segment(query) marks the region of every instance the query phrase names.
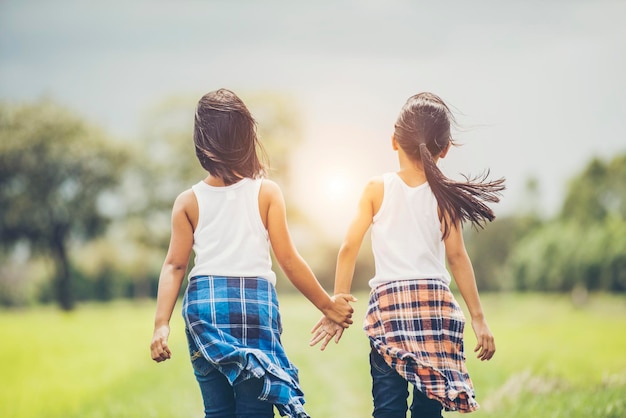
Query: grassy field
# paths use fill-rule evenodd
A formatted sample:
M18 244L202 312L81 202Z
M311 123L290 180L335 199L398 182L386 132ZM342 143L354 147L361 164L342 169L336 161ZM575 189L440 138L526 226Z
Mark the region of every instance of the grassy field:
M201 399L189 363L182 321L177 308L172 326L173 359L158 366L150 360L148 347L152 332L153 302L81 305L74 313L64 313L49 307L20 311L0 311L0 416L6 418L45 417L49 418L160 417L202 417ZM471 417L539 418L544 417L590 418L601 417L626 417L626 298L608 295L594 296L582 308L575 308L565 295L483 295L483 302L499 349L491 362L476 362L471 353L475 340L471 329L465 330L468 365L482 408ZM371 416L370 382L367 357L368 343L360 327L360 319L364 313L367 295L362 294L356 306L357 324L346 333L339 346L330 345L325 352L308 347L309 331L319 315L301 295L280 296L284 325L284 343L292 361L298 366L309 412L313 418L358 418Z

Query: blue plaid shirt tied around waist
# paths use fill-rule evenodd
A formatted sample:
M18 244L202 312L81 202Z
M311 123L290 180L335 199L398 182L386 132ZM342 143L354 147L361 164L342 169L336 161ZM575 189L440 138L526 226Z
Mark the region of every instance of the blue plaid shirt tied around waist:
M447 411L471 412L477 409L478 405L474 398L473 385L466 368L463 341L465 319L461 309L447 285L438 279L420 279L414 280L394 281L382 284L371 291L368 309L364 323L364 329L370 340L371 346L385 359L386 363L428 397L439 401Z
M275 404L281 415L296 418L308 418L303 406L304 402L303 393L299 385L297 368L288 360L280 339L282 327L277 298L274 286L264 278L238 277L197 276L190 278L183 302L183 315L189 332L203 356L227 378L232 385L253 377L264 379L264 387L258 398Z

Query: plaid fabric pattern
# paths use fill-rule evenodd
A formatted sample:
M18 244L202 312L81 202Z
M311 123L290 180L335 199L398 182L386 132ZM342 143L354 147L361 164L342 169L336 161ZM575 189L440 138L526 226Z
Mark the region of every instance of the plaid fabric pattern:
M471 412L479 408L474 398L473 385L467 372L463 344L463 334L465 321L463 313L447 285L437 279L421 279L417 280L395 281L380 285L371 291L368 309L364 323L364 329L373 348L382 355L386 362L408 381L412 383L423 393L430 398L438 400L449 411Z
M262 278L253 278L198 276L190 278L183 302L183 315L188 329L204 357L226 376L232 385L253 377L264 378L264 388L258 398L275 404L281 415L297 418L309 417L303 407L304 402L303 393L299 385L297 368L288 360L280 339L282 328L276 293L273 284Z

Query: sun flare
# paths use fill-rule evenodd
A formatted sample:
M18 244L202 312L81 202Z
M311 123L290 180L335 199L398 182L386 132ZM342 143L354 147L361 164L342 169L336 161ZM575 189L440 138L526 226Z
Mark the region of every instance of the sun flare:
M347 192L349 191L350 185L350 180L345 174L341 173L329 173L325 178L323 186L327 197L334 200L340 200L346 197Z

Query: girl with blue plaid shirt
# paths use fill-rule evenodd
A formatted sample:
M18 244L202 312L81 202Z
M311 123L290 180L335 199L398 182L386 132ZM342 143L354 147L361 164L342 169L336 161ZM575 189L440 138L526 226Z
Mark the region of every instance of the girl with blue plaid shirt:
M441 417L441 410L471 412L478 408L472 383L466 369L463 347L464 315L449 288L451 279L446 266L446 260L471 316L471 323L477 339L475 350L480 360L490 360L495 352L494 338L487 324L480 300L472 266L463 242L462 223L466 221L478 226L496 217L484 202L499 202L498 194L504 189L504 179L488 182L483 178L457 182L445 177L436 164L439 158L444 158L453 142L450 130L453 115L442 99L432 93L420 93L409 98L398 117L392 138L392 149L398 152L399 171L374 178L367 184L338 256L335 283L336 294L349 293L354 272L356 258L365 234L370 227L376 274L369 282L371 292L364 327L370 341L370 366L375 418L406 418L409 382L413 385L413 399L410 409L412 417ZM344 329L323 317L314 328L311 346L321 342L322 351L333 337L338 342Z
M197 104L194 127L195 151L201 165L208 173L207 177L179 195L173 204L170 246L160 274L151 356L156 362L168 361L172 354L168 344L170 330L169 323L185 274L191 250L195 253L194 265L190 272L183 302L183 311L190 354L195 376L199 384L204 404L205 417L236 418L265 418L274 416L274 405L282 416L302 418L309 416L303 408L304 401L298 378L298 370L287 358L280 339L282 328L275 288L276 276L272 270L271 249L288 279L328 318L341 327L348 327L352 322L351 295L328 296L293 244L287 226L283 196L277 184L262 177L266 171L258 155L261 145L257 138L255 121L243 102L232 91L221 89L204 95Z

